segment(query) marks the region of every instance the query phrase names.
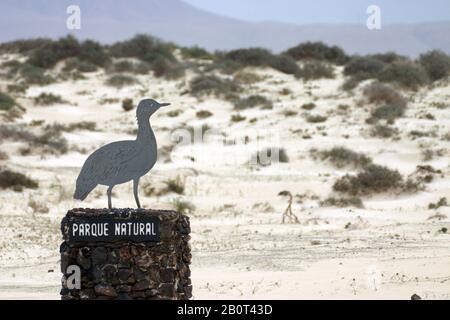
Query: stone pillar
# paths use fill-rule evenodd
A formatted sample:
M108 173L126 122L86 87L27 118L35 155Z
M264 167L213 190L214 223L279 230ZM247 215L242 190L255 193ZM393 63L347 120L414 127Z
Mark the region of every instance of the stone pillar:
M61 295L63 299L189 299L192 295L192 289L189 266L191 259L190 247L188 243L190 230L189 218L175 211L161 210L127 209L73 209L68 211L60 226L64 240L60 247L61 259L61 270L63 274ZM126 223L138 221L143 219L154 219L156 223L157 240L137 239L136 234L126 237L113 235L115 223ZM94 221L110 221L109 238L74 237L73 225L88 224ZM73 275L75 277L74 268L80 270L80 289L74 288ZM102 232L99 226L95 234ZM93 234L83 232L84 236Z

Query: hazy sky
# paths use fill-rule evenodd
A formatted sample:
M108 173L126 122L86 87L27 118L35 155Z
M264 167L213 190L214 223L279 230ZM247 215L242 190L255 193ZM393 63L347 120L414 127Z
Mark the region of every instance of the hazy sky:
M323 23L361 23L366 21L367 17L366 9L370 4L378 5L381 9L382 23L412 23L434 21L450 21L450 0L326 0L183 0L189 3L203 9L235 18L254 21L276 21L300 24Z

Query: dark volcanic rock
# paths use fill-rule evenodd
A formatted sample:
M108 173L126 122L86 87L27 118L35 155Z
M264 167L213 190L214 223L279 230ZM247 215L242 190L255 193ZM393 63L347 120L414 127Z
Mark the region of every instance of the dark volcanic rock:
M81 269L81 290L67 288L65 281L62 282L61 299L66 300L92 299L105 300L118 299L123 300L134 299L138 300L149 299L188 299L192 297L192 289L189 265L191 258L189 243L190 238L189 218L174 211L162 211L138 209L73 209L68 212L61 224L64 242L60 245L61 261L61 271L64 275L68 265L78 265ZM124 239L117 239L113 241L91 242L78 242L69 240L68 233L70 223L96 218L106 217L116 219L131 221L135 218L141 218L150 216L159 218L160 240L151 242L135 242Z

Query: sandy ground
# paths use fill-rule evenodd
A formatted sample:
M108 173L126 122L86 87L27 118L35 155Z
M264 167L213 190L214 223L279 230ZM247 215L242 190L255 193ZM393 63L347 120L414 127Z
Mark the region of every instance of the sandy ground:
M339 68L335 80L322 80L306 83L269 69L252 70L266 79L246 88L248 94L263 94L275 102L272 110L249 109L239 113L248 119L257 118L256 122L230 123L232 104L213 98L198 100L188 95L180 96L188 80L165 81L148 76L139 76L140 84L116 90L102 84L106 76L102 72L89 75L88 79L29 88L19 101L28 111L17 123L29 124L34 120L45 120L46 124L96 121L99 131L76 131L64 134L73 148L65 155L19 155L20 142L2 141L0 150L8 153L9 159L2 163L39 181L40 189L20 192L0 190L0 299L59 299L61 273L59 268L60 220L71 207L104 207L106 203L105 189L99 187L82 203L71 199L77 174L88 153L106 143L122 139L133 139L131 131L135 126L134 112L123 112L119 103L99 104L101 98L149 97L172 103L171 110L181 110L179 117L169 117L166 110L161 110L151 120L160 146L172 145L171 129L188 125L199 126L205 123L221 132L231 129L240 136L264 136L257 144L253 139L248 145L209 143L175 147L170 155L171 162L160 161L141 184L155 185L180 174L186 182L186 192L181 198L194 204L196 208L191 214L193 261L191 267L195 299L406 299L415 293L426 299L450 299L450 234L439 230L450 229L450 206L431 211L427 206L450 194L449 161L445 153L424 162L422 155L423 148L448 150L450 141L440 138L448 132L450 117L448 110L430 107L430 103L448 101L450 90L448 83L414 93L406 92L410 102L406 116L395 123L400 132L398 140L387 140L371 137L364 121L368 113L367 108L359 106L361 87L350 93L340 90L343 79ZM332 185L336 178L356 170L347 168L336 169L328 163L312 159L310 148L328 149L334 146L344 146L372 157L375 163L397 169L404 175L412 174L418 164L428 164L444 172L423 190L414 194L385 194L363 198L364 209L323 207L318 202L332 194ZM251 154L261 146L280 146L287 150L290 162L255 168L246 164ZM287 201L276 195L283 189L302 196L303 200L294 202L293 209L301 224L279 224ZM114 188L113 204L119 207L134 207L130 183ZM146 197L141 193L141 201L146 208L170 208L172 200L180 196L172 194ZM32 98L43 92L61 94L68 103L45 107L33 106ZM319 124L307 123L299 106L312 100L318 107L309 113L329 116L327 121ZM410 130L434 131L436 136L410 139ZM48 206L49 213L39 213L29 205L30 199ZM196 119L197 110L210 110L214 116L203 120ZM350 111L342 113L337 111L338 104L349 104ZM436 120L422 119L423 112L433 113ZM299 114L287 117L282 113L287 110L296 110ZM292 93L286 96L278 92L287 87Z

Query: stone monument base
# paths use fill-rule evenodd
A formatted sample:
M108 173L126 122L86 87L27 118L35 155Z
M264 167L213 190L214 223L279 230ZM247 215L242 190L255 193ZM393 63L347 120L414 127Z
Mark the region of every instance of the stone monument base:
M189 241L190 226L188 217L175 211L134 209L73 209L68 211L61 224L63 239L60 249L61 257L61 270L63 274L61 296L63 300L72 299L189 299L192 295L189 264L191 260ZM153 226L140 227L137 222L150 220L155 222ZM79 281L77 281L75 269L80 271Z

